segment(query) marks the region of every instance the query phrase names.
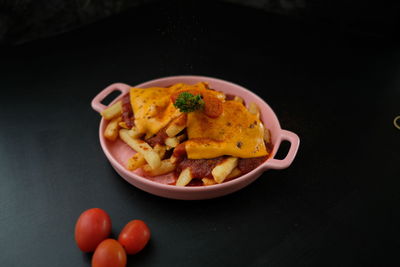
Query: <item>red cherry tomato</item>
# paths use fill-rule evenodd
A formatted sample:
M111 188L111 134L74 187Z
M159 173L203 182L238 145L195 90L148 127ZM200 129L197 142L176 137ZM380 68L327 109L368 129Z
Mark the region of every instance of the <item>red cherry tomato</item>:
M99 244L94 253L92 259L92 267L125 267L127 262L127 258L126 253L123 247L116 240L112 239L106 239Z
M147 225L143 221L139 220L133 220L126 224L121 232L118 239L119 243L125 248L126 253L131 255L137 253L143 249L149 241L150 237L150 230Z
M80 215L75 226L75 239L78 246L82 251L87 252L93 252L100 243L110 235L111 231L111 221L110 217L104 210L97 208L94 208L87 210Z
M220 100L216 97L212 95L206 95L202 97L205 104L204 107L204 112L208 117L215 118L219 117L222 114L223 110L223 104L221 100Z

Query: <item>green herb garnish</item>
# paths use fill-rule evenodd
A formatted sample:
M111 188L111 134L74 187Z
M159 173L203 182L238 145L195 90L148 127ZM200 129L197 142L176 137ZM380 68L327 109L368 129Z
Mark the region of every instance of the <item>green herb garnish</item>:
M194 95L188 92L181 92L175 101L174 106L177 108L182 112L186 112L186 113L195 111L196 110L202 109L204 105L204 101L202 99L201 95Z

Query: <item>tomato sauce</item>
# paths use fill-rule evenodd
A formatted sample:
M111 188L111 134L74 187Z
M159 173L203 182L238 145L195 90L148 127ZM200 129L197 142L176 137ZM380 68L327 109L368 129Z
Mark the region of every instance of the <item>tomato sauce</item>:
M186 186L203 186L203 181L200 179L194 178L196 179L192 179Z
M211 178L213 177L211 173L211 172L215 166L219 164L226 157L217 157L219 158L207 159L191 159L185 158L178 164L176 169L177 173L179 173L183 170L187 168L190 168L192 176L195 178L202 178L206 177Z
M183 159L186 155L185 142L183 142L176 146L173 152L173 156L176 157L178 162L182 161Z
M229 94L225 94L226 97L225 98L226 101L233 100L235 99L235 95Z
M178 175L184 168L190 167L193 177L198 178L203 178L205 177L212 178L211 172L214 167L222 162L226 156L222 156L217 158L211 159L188 159L185 148L185 143L181 143L174 149L173 156L177 158L177 167L176 171ZM253 158L238 158L238 168L241 172L241 175L248 173L262 164L268 159L269 155ZM270 154L272 150L272 145L267 143L267 150Z
M241 172L243 174L247 173L251 171L256 168L263 163L268 159L268 155L266 156L259 157L253 158L239 158L238 163L238 168Z
M146 139L146 141L149 145L153 147L157 144L163 145L164 143L165 145L165 141L168 137L168 136L165 130L167 129L165 128L163 128L154 136L148 139Z
M169 152L174 154L172 155L177 158L177 166L174 175L174 182L170 182L170 184L174 184L181 171L189 167L193 177L192 181L186 186L203 186L202 178L213 178L211 173L215 166L223 162L228 156L223 156L210 159L188 159L185 147L185 141ZM221 115L223 111L222 101L214 96L206 94L202 94L196 90L187 90L190 94L197 95L201 94L204 102L204 113L210 117L215 118ZM268 159L268 155L266 156L251 158L239 158L237 168L241 171L241 175L248 173L262 164ZM131 105L129 95L122 97L122 119L130 129L134 124L134 114ZM154 136L145 140L149 145L153 147L157 144L164 145L165 141L168 137L166 127L162 129ZM271 143L266 143L267 149L270 155L273 147ZM226 96L226 100L233 100L236 96L228 94ZM176 93L170 97L174 103L179 94ZM183 114L182 122L186 123L186 118L187 114Z
M134 125L134 116L130 101L130 97L129 94L122 98L122 119L126 124L128 128L132 128Z

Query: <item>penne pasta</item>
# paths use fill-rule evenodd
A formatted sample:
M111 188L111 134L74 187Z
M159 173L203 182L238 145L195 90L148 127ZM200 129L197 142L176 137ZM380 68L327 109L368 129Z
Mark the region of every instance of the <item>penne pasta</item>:
M244 100L240 97L239 96L235 96L233 100L234 101L240 102L240 103L244 104Z
M215 167L214 168L212 171L212 176L213 174L214 180L218 183L222 183L237 165L238 163L238 158L234 157L229 157L221 163Z
M158 144L152 149L160 156L161 160L164 156L166 152L167 148L168 147Z
M173 154L170 158L170 160L172 163L176 163L178 161L178 157L177 159Z
M144 157L141 153L136 153L136 154L132 156L132 157L128 159L127 165L127 169L132 171L137 169L141 167L146 164L146 161Z
M250 113L256 115L259 119L260 113L258 106L254 103L250 103L248 109Z
M133 126L128 132L129 135L133 138L138 138L142 135L137 128L138 127Z
M171 148L172 148L176 147L179 143L179 141L177 137L168 137L167 139L166 137L165 144Z
M110 120L116 117L121 115L122 113L122 103L123 102L119 101L114 104L110 106L105 109L100 113L106 120Z
M141 153L144 157L147 163L154 169L158 168L161 164L161 160L160 157L157 152L153 151L152 147L144 141L139 139L132 138L129 134L127 129L121 129L119 132L120 138L133 149L137 152Z
M187 137L187 135L186 134L182 134L178 136L177 137L178 141L180 142L184 141Z
M151 168L148 164L143 166L143 168L142 168L145 173L150 176L157 176L165 174L171 172L175 169L176 165L169 160L171 159L161 160L161 165L157 168L155 169Z
M202 178L203 185L207 186L216 184L216 181L214 179L205 177L206 178Z
M127 165L127 169L132 171L137 169L140 168L146 164L146 161L144 157L141 153L137 153L128 159ZM166 151L166 147L161 145L159 145L157 144L154 148L153 150L157 153L159 154L160 158L163 158L164 156Z
M234 168L231 172L225 179L225 180L227 179L231 179L237 177L241 175L241 172L238 168L237 166L236 168Z
M120 117L116 117L110 121L107 126L104 132L104 137L111 141L115 141L118 136L119 128L120 128L119 123L120 122L122 118Z
M185 168L180 174L177 180L176 185L177 186L185 186L190 183L191 180L193 179L192 174L190 170L190 168Z
M155 135L151 133L148 133L146 134L144 139L147 140L145 139L149 139Z
M130 128L126 125L126 122L122 121L120 123L119 121L119 125L121 128L128 129Z
M270 129L268 129L264 127L264 138L263 138L265 142L265 143L269 144L267 143L271 143L271 134L269 130Z
M174 137L184 129L186 128L187 115L186 114L182 114L171 122L168 127L167 126L166 132L169 137Z

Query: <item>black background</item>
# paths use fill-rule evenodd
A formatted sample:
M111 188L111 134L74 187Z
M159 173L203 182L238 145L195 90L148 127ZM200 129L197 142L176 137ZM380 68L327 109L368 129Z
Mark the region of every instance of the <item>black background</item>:
M114 238L129 220L140 219L146 220L152 231L151 243L139 255L128 257L128 266L398 266L399 237L400 169L399 165L400 131L393 126L393 118L400 114L400 48L391 35L367 34L344 29L324 22L310 21L270 14L263 11L229 4L207 2L190 4L151 4L129 10L120 15L69 33L19 46L2 48L0 70L1 91L0 106L0 266L90 266L91 255L80 252L73 239L74 225L80 213L89 208L98 207L107 211L112 217ZM183 74L204 75L229 80L250 89L263 98L275 110L282 127L299 134L301 142L297 157L289 169L267 172L245 189L228 196L206 201L176 201L153 196L133 187L117 175L102 152L98 138L99 115L90 108L90 101L99 91L114 82L123 82L133 85L155 78Z

